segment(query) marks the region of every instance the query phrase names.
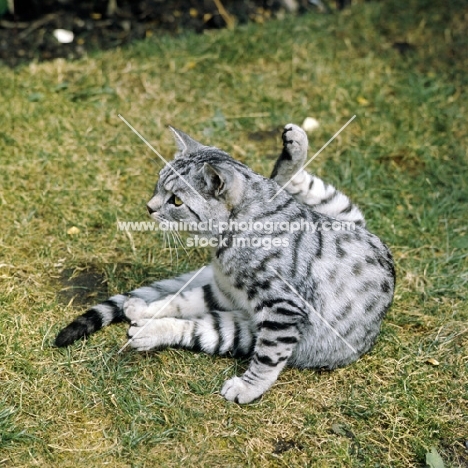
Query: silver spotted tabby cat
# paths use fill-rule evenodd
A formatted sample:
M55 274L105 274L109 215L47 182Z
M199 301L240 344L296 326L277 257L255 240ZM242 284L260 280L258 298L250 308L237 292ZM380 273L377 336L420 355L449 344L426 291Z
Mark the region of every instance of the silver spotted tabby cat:
M172 129L179 149L172 162L162 169L154 194L148 204L151 217L158 222L187 222L201 227L200 235L217 239L218 243L212 250L212 263L201 271L191 272L174 279L159 281L126 294L114 296L78 317L57 335L56 346L65 346L114 322L128 321L130 346L140 351L177 347L214 354L250 358L248 369L242 376L232 378L224 383L221 393L226 399L240 403L248 403L259 397L273 385L284 366L331 369L349 364L371 349L379 333L381 322L392 300L395 280L393 260L387 247L366 229L362 213L344 194L302 169L307 155L308 142L305 132L297 126L288 123L283 131L283 148L270 179L263 177L217 148L202 145L182 132ZM296 226L300 220L302 229L277 229L273 232L267 226ZM329 229L339 221L355 229ZM243 225L241 233L230 227ZM279 188L290 181L283 191Z

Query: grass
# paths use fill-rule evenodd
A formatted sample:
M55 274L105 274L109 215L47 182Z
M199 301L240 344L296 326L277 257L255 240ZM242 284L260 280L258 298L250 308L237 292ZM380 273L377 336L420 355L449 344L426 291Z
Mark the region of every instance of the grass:
M0 463L4 466L132 466L422 467L430 447L435 446L448 468L466 466L468 372L467 333L468 231L466 209L468 200L467 107L466 4L455 1L444 7L424 0L357 4L340 14L304 16L197 36L161 37L71 63L61 60L0 71L0 202L3 222L0 232ZM315 116L322 125L310 138L310 153L317 151L354 113L358 118L313 162L311 169L348 193L363 208L369 227L390 245L396 259L398 278L394 304L385 321L379 341L371 353L349 367L329 373L288 369L261 401L242 407L224 401L218 392L223 380L244 370L246 363L175 350L144 355L130 351L117 354L125 339L125 326L113 326L66 350L51 347L56 332L84 308L60 300L62 271L75 268L78 277L86 267L107 280L107 286L96 281L96 289L111 294L194 268L207 261L206 251L169 248L156 233L133 233L130 237L116 229L116 220L145 220L145 208L162 163L117 117L119 112L168 158L174 149L166 124L171 123L207 143L223 147L261 173L268 174L278 153L281 126ZM391 43L407 41L417 47L401 56Z

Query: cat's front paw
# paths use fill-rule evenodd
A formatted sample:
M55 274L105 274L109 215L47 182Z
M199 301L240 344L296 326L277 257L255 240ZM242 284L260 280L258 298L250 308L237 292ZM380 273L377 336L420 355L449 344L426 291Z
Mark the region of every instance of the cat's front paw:
M223 397L229 401L232 401L239 404L246 404L251 402L260 397L263 393L262 389L247 382L241 378L236 376L232 378L225 382L220 392Z
M164 299L152 302L148 304L143 300L139 298L130 298L124 303L123 308L125 316L132 322L135 322L142 319L149 319L173 316L177 313L177 308L174 301L169 297Z
M292 158L293 162L302 164L305 160L307 156L308 144L308 138L306 132L300 127L294 124L290 123L285 126L282 136L283 142L283 146Z
M133 321L127 332L127 337L129 341L129 345L134 349L138 351L149 351L158 347L159 342L158 338L160 335L157 321L150 319L141 319Z
M142 299L134 297L130 297L124 302L123 307L124 315L128 318L130 322L134 322L146 316L148 307L147 303Z

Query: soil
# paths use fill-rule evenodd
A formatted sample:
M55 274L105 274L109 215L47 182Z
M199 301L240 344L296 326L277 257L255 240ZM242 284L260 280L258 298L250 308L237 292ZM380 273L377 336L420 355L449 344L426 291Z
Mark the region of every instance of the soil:
M76 306L88 307L99 302L103 301L108 298L108 291L105 276L98 270L91 267L73 269L66 269L60 274L59 282L61 287L57 295L58 302L64 305L68 305L72 303Z
M7 13L0 17L0 60L12 67L33 60L43 61L60 57L71 59L80 58L89 51L99 49L108 49L127 44L132 41L164 33L176 34L188 30L202 32L207 29L224 28L232 22L240 24L250 21L263 22L271 18L285 13L281 0L141 0L137 2L133 0L92 0L76 2L72 0L15 0L16 15ZM73 32L73 41L69 43L61 43L53 34L58 28ZM314 7L306 0L298 2L300 12Z

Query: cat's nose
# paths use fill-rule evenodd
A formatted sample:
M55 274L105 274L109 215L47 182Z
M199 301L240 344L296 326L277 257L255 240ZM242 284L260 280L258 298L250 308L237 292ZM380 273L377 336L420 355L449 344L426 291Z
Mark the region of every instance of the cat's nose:
M147 205L147 209L150 215L154 213L157 210L154 210L148 203Z

